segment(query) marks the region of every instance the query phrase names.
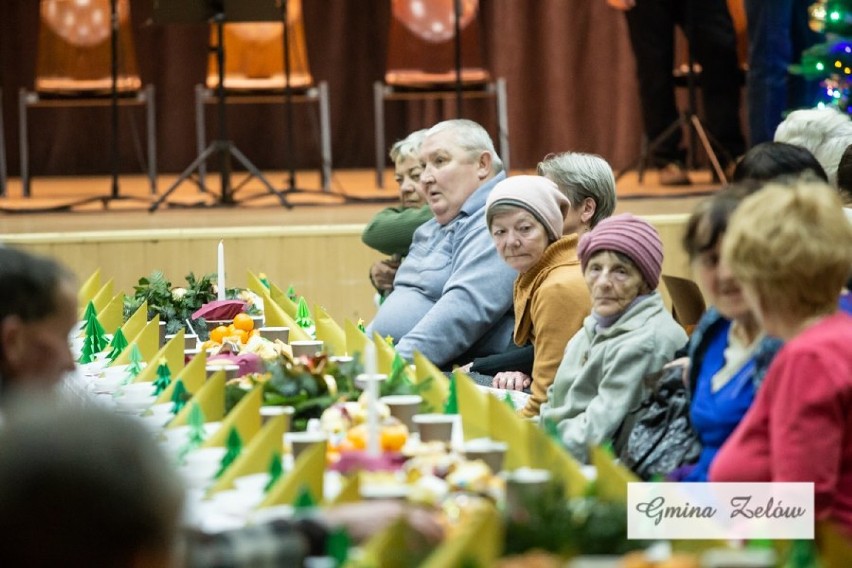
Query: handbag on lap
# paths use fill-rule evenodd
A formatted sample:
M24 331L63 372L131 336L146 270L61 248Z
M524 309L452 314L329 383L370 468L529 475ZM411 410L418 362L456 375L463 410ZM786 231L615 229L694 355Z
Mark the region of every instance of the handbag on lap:
M693 463L698 459L701 448L700 442L690 423L690 395L682 379L682 367L674 366L654 375L648 379L656 379L654 387L638 409L629 415L622 427L627 432L621 432L619 437L626 435L626 441L618 451L620 461L644 480L666 475L683 465Z

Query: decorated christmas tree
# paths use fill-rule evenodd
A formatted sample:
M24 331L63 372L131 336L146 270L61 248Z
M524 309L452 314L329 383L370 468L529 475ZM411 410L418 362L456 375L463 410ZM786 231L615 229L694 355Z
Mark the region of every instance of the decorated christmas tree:
M818 104L819 107L831 106L848 113L852 112L850 96L850 79L852 79L852 0L817 0L810 8L810 26L814 31L826 33L826 41L803 51L801 64L790 69L795 73L803 75L807 80L820 80L823 88L822 97Z

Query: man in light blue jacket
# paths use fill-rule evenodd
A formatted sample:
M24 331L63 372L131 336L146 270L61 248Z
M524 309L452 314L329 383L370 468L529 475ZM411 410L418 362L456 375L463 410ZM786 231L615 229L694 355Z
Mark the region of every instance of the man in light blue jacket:
M502 163L487 132L478 124L469 120L459 119L441 122L429 129L421 146L420 153L424 168L421 178L428 204L434 215L415 232L409 253L398 270L394 283L394 290L381 306L368 331L392 337L400 354L409 361L417 350L439 367L447 369L454 363L467 363L474 357L498 353L510 346L514 324L512 294L516 272L502 261L492 243L485 221L485 202L493 187L505 177Z

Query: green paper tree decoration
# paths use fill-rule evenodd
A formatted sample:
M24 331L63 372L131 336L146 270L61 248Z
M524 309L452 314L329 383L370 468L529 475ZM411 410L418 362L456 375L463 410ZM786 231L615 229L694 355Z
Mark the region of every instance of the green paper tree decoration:
M262 284L263 284L266 289L270 289L271 288L270 283L266 274L262 272L258 274L258 278Z
M311 316L307 303L304 297L300 297L298 301L296 322L299 327L306 331L312 338L315 338L315 323Z
M282 458L281 454L274 451L269 466L268 471L270 475L270 478L265 487L264 492L268 492L283 474Z
M366 334L366 329L364 325L364 320L360 318L359 318L357 323L357 327L359 331Z
M156 372L157 376L154 382L154 394L157 396L161 394L171 383L171 373L166 360L165 359L161 359Z
M99 322L92 302L89 302L84 318L85 320L85 336L80 358L79 362L84 364L92 362L95 354L99 353L106 348L108 342L105 336L106 334L104 329Z
M306 485L302 485L294 501L294 509L299 510L310 509L316 507L316 502L309 489Z
M186 455L196 448L200 447L205 438L204 423L205 425L205 418L202 408L196 403L192 403L187 421L189 427L186 444L181 449L179 453L179 460L183 463Z
M93 302L90 300L87 305L82 321L82 323L80 327L80 331L84 331L86 328L88 323L92 318L96 318L97 314Z
M129 379L134 379L142 372L143 366L142 367L143 358L140 350L137 344L135 343L130 346L129 363L127 371Z
M346 530L342 528L336 528L331 531L328 536L326 542L326 555L334 560L336 566L343 566L346 562L348 558L348 552L351 546L351 540Z
M444 414L458 414L458 404L456 384L456 375L454 372L449 379L449 394L444 406Z
M543 418L541 424L544 431L550 438L557 442L561 444L561 440L558 431L557 426L555 421L549 418Z
M172 415L177 415L185 406L190 396L182 380L181 379L177 379L170 399L173 404L171 411Z
M414 394L415 389L405 372L406 368L406 363L398 353L396 353L393 360L391 370L388 379L381 384L381 396L409 394Z
M242 450L242 440L236 428L232 427L229 433L226 443L226 452L221 461L219 470L217 472L215 477L218 479L239 456Z
M297 301L297 295L295 290L292 284L288 287L288 288L286 292L287 297L292 301L295 302Z
M107 357L110 362L115 361L121 353L128 345L126 338L120 328L115 333L109 345L111 349Z
M515 406L511 395L508 391L504 394L503 401L503 402L509 406L513 411L515 410Z

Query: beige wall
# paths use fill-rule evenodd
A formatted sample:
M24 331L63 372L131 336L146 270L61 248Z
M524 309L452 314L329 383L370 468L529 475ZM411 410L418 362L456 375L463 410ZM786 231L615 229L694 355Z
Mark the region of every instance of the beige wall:
M225 242L225 261L228 286L242 287L246 285L246 271L263 272L274 282L284 288L292 284L298 293L305 296L311 305L320 304L337 320L362 318L368 322L375 312L372 287L368 279L368 267L382 255L361 244L360 237L364 225L347 225L272 227L248 227L209 229L175 229L148 231L126 231L22 234L3 237L4 242L58 258L83 279L100 267L104 276L115 278L116 288L130 294L139 278L160 269L177 287L191 270L198 275L216 271L217 244L220 239ZM663 273L689 277L688 264L679 242L687 215L661 215L646 217L659 229L666 253Z

